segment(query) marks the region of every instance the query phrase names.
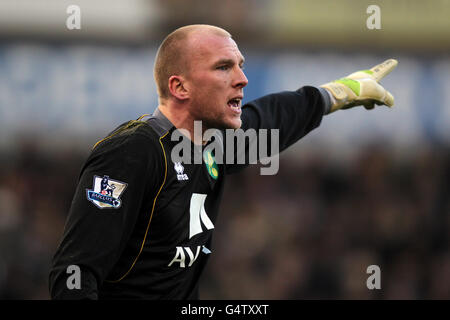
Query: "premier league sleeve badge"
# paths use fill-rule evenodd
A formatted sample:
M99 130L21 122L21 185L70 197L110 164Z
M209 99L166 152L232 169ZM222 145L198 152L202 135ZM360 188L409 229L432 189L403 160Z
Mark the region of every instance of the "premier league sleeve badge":
M108 208L112 208L117 209L121 206L121 201L120 197L127 187L127 183L112 179L108 178L110 177L106 175L102 177L98 176L94 176L93 183L93 190L86 189L87 195L87 199L93 203L100 209Z

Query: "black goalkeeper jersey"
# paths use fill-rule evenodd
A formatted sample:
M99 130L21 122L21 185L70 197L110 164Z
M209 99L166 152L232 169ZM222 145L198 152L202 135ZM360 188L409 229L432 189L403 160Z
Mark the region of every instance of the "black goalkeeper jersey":
M49 279L50 291L52 299L198 299L198 281L210 255L214 253L212 237L227 174L239 171L247 165L223 164L214 162L214 154L205 155L205 147L200 150L193 147L192 152L202 152L202 164L172 162L171 151L179 141L171 141L172 134L176 129L158 109L152 117L128 122L120 126L96 145L82 168L78 184L67 219L62 240L54 256ZM282 151L319 125L324 113L330 104L327 93L314 87L304 87L296 91L289 91L268 95L248 103L242 107L242 129L279 129L279 151ZM79 285L74 287L68 284L73 276L73 266L79 268Z

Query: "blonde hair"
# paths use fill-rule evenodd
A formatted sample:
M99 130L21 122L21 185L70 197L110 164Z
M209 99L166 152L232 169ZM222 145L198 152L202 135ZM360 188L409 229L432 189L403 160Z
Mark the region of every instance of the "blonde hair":
M195 32L204 32L220 36L231 38L231 34L225 30L216 26L200 24L188 25L177 29L168 35L162 42L157 52L154 67L154 78L156 83L159 99L165 99L169 97L168 81L171 76L184 74L188 69L188 60L186 56L186 52L189 52L187 42L189 35Z

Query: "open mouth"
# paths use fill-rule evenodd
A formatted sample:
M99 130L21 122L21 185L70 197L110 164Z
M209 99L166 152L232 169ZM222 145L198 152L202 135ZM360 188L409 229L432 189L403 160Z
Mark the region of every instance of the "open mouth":
M241 102L242 98L233 98L228 101L228 106L233 110L237 112L240 112L241 108Z

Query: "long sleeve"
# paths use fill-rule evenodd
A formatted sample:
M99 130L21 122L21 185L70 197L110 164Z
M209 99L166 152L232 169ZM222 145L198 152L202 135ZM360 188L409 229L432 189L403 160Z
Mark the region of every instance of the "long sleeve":
M104 141L91 153L82 170L77 188L68 215L62 240L54 256L49 279L50 292L53 299L97 299L99 288L121 255L130 237L146 197L152 197L159 183L158 178L161 174L159 170L159 152L157 142L142 134L121 135ZM69 265L74 265L80 268L80 289L74 288L70 289L67 285L67 281L71 274L67 272Z
M242 124L241 129L245 132L246 130L253 129L258 133L258 140L261 138L260 129L266 129L266 132L270 137L272 129L278 129L278 134L279 152L283 151L320 125L323 115L327 113L327 109L330 103L327 93L317 88L309 86L305 86L295 91L286 91L265 96L245 104L242 108ZM259 150L257 140L248 139L245 146L246 158L245 164L240 164L236 159L242 152L236 150L236 145L233 151L235 160L234 164L226 164L227 173L234 173L245 167L249 162L249 154L252 144L256 144L255 150ZM227 146L227 138L225 134L225 153L230 152ZM269 152L271 149L271 141L269 136L267 143ZM275 154L269 154L270 157Z

